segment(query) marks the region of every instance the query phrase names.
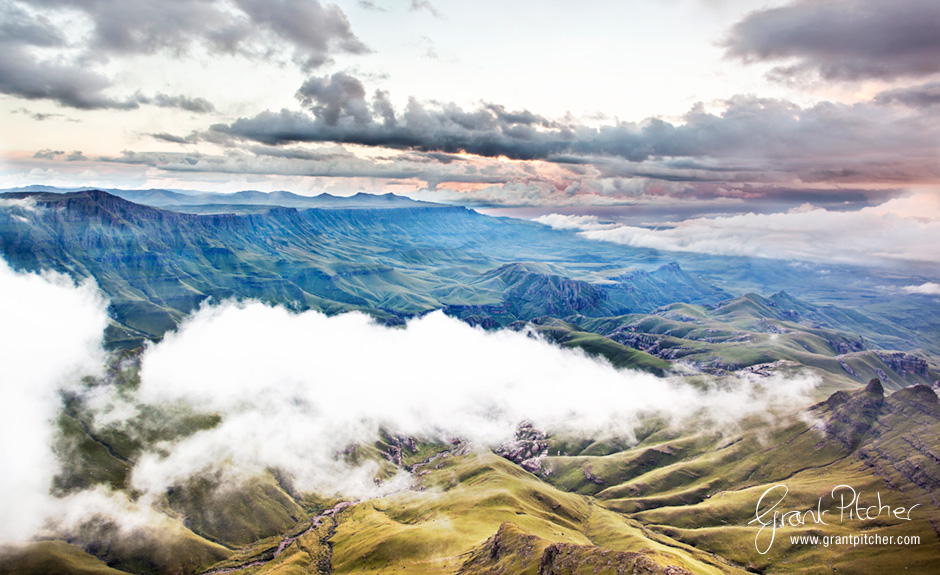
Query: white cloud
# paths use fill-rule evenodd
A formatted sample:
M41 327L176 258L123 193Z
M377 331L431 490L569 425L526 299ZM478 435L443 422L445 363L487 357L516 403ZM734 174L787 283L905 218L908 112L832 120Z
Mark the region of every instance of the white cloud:
M618 227L614 225L601 223L598 217L589 215L566 215L553 213L535 218L534 221L547 225L555 229L575 229L585 231L589 231L609 229L613 229Z
M940 252L936 248L940 242L940 201L937 194L924 192L906 197L890 200L880 205L847 212L832 211L807 205L785 213L765 214L749 213L723 217L689 219L662 229L651 229L625 225L598 229L596 222L588 221L581 223L571 219L545 222L553 226L578 227L584 236L593 239L652 249L813 261L855 263L900 262L940 263Z
M15 273L0 259L0 316L3 320L0 336L0 381L4 398L0 405L0 454L5 465L0 480L0 541L24 539L41 526L53 503L48 492L57 465L51 449L55 418L60 407L59 391L76 385L82 375L100 373L103 358L100 346L102 331L107 326L106 304L93 284L88 283L77 286L66 276L48 273L42 275Z
M328 317L316 312L297 314L258 303L228 304L200 310L175 333L148 349L143 358L139 400L156 404L183 403L223 415L222 424L164 448L170 455L149 454L133 472L135 488L153 493L207 468L224 469L232 476L249 475L269 467L279 467L293 474L297 488L362 495L372 490L372 468L353 469L340 462L335 455L352 443L374 441L379 427L414 436L447 439L457 436L492 446L510 437L517 423L527 418L542 428L588 434L629 436L642 413L657 412L680 419L704 411L707 418L722 425L747 414L762 413L777 402L792 406L815 382L811 379L765 382L740 379L721 391L703 392L678 379L663 379L644 373L620 370L580 352L560 348L525 333L507 331L485 332L437 312L412 321L403 329L382 327L363 314Z
M23 198L4 198L0 197L0 209L17 209L27 211L33 211L37 209L35 199L31 197Z
M695 415L697 424L722 428L745 416L766 414L800 404L817 381L813 377L764 379L754 376L707 382L708 392L677 377L663 379L644 373L618 370L579 351L561 349L526 332L483 331L437 312L412 321L404 328L387 328L358 313L328 317L316 312L296 313L250 301L203 308L159 343L149 345L142 357L141 384L134 396L115 394L105 387L82 388L82 375L103 375L105 359L99 343L107 322L106 305L92 284L76 286L65 276L14 273L4 264L0 266L0 315L5 319L0 342L0 374L5 400L0 407L0 455L7 464L0 478L0 542L25 540L35 535L67 536L97 517L108 517L122 529L114 537L130 537L137 528L182 529L179 520L165 516L149 504L191 476L211 471L231 485L274 467L291 474L297 489L361 497L406 488L411 480L403 473L378 488L373 484L377 464L350 465L341 455L349 445L374 443L379 429L431 439L465 438L479 445L495 445L509 438L520 421L530 420L543 429L594 436L630 436L638 419L651 412L679 421ZM61 390L81 392L98 428L106 426L126 427L141 405L168 405L219 414L220 425L179 440L162 442L140 457L130 479L139 499L100 487L54 498L48 491L58 466L52 451Z
M940 284L932 282L927 282L919 285L913 285L902 288L902 292L909 294L938 295L940 295Z

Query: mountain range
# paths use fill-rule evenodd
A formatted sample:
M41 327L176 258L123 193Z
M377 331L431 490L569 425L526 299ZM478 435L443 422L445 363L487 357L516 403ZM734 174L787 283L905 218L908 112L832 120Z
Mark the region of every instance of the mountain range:
M940 376L940 303L930 295L899 295L913 279L896 270L637 249L595 241L529 221L490 217L464 207L432 204L396 196L304 197L284 192L219 195L168 191L58 190L34 188L0 194L0 253L16 270L52 270L95 282L109 300L111 373L90 386L112 386L129 397L140 384L138 357L146 343L159 341L202 306L229 299L256 300L297 311L316 310L332 315L358 310L391 327L438 310L486 330L517 330L603 359L619 369L636 369L700 386L703 378L762 378L810 374L819 380L809 404L798 410L742 420L728 430L692 423L679 428L653 416L631 438L545 432L525 421L498 449L386 431L358 442L337 457L375 463L377 484L407 472L415 481L401 492L362 501L299 490L281 470L270 467L235 489L221 489L218 476L181 479L157 502L173 526L144 527L130 538L108 523L90 523L66 538L36 542L0 553L0 573L280 573L612 574L617 573L819 573L820 567L846 573L932 570L938 555L940 514L940 410L935 383ZM68 392L57 420L61 466L54 488L62 495L100 487L134 496L130 477L146 453L221 425L221 416L147 405L124 427L97 426L91 396ZM919 506L909 522L893 517L836 524L824 534L874 533L922 539L902 552L881 546L833 548L779 541L760 554L761 533L751 520L759 495L785 482L791 508L805 510L841 482L891 508ZM786 533L819 537L820 527L804 523Z

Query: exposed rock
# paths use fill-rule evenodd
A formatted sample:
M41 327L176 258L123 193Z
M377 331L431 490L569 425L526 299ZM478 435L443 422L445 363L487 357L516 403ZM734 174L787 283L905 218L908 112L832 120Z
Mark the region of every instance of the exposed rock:
M759 319L754 329L768 333L775 334L785 334L790 331L785 328L781 327L769 320L765 318Z
M905 491L912 485L918 487L931 496L935 505L940 506L936 496L940 491L940 454L937 449L936 426L940 419L940 400L929 386L919 384L894 392L885 400L888 423L896 428L906 422L915 422L915 427L906 431L899 430L890 432L861 447L856 454L859 460L869 467L891 487Z
M921 358L910 354L899 352L893 353L878 353L880 359L893 370L904 378L911 375L927 378L929 377L927 362Z
M780 360L773 362L753 365L746 367L741 371L765 377L772 377L779 369L796 367L800 365L796 362L787 360Z
M389 449L383 453L384 457L397 466L401 466L403 461L403 451L406 449L413 453L417 452L418 448L416 441L413 438L396 434L389 437Z
M675 360L690 354L694 351L690 347L681 346L663 347L662 336L651 334L635 332L636 327L630 326L626 326L606 336L612 340L628 347L642 351L666 360Z
M839 363L841 368L848 373L853 377L858 377L857 373L847 364L844 362L840 361Z
M495 450L496 454L516 463L531 473L538 473L542 468L542 460L548 455L548 447L547 434L534 428L532 422L524 421L518 427L513 440L502 444Z
M781 314L783 317L797 321L799 320L800 316L799 312L796 310L781 310Z
M827 343L837 354L842 355L854 352L863 351L864 349L864 344L862 340L854 341L840 341L828 340Z

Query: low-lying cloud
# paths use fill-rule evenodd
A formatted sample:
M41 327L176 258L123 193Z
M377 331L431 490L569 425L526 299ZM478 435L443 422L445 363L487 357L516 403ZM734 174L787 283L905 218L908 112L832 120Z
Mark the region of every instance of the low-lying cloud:
M494 446L510 438L518 422L528 419L544 430L596 437L611 436L630 437L641 418L652 413L677 423L693 416L698 424L723 429L743 417L796 407L817 382L811 376L795 378L746 376L692 386L681 377L660 378L645 373L619 370L578 350L565 350L526 331L483 331L437 312L411 321L403 328L384 327L361 313L329 317L314 311L298 313L256 302L227 302L201 309L160 342L148 345L141 358L140 384L136 391L115 392L114 386L82 386L81 375L102 375L105 362L100 346L106 307L92 284L74 285L64 276L17 274L4 265L0 270L4 309L2 379L5 385L0 456L12 463L0 480L0 509L8 519L0 530L0 541L22 540L37 532L60 536L80 527L85 519L103 514L130 530L155 521L179 526L157 510L167 489L184 485L190 477L209 475L232 487L273 468L287 475L298 490L360 497L405 488L411 481L405 473L376 487L377 463L351 464L342 455L351 445L370 445L382 430L445 442L457 436L480 446ZM81 395L94 429L123 428L146 406L218 415L217 426L150 446L135 460L129 481L135 496L101 487L56 497L48 493L57 469L53 446L62 390Z
M926 282L918 285L904 286L901 291L907 294L932 295L940 295L940 283L930 282Z
M808 204L784 213L764 214L749 213L715 218L695 218L653 228L622 225L602 225L596 219L555 214L541 217L536 220L559 229L580 229L584 237L632 246L671 251L681 251L808 261L870 264L875 263L940 263L940 253L935 247L940 244L940 219L933 214L940 213L940 196L929 192L888 200L880 205L847 212L825 210Z
M768 397L752 398L753 382L738 381L727 390L703 393L689 385L639 372L621 371L578 351L564 350L524 333L509 331L485 332L437 312L411 322L403 329L386 328L360 313L329 317L313 311L299 314L257 303L226 304L201 310L176 333L149 349L143 357L139 398L146 403L184 403L223 415L223 424L179 442L168 457L151 456L136 469L133 481L138 489L157 489L221 460L242 469L282 468L294 475L298 488L355 493L372 488L372 480L353 486L334 456L351 443L370 441L381 428L408 435L445 440L457 436L490 446L508 438L519 421L529 420L546 429L567 429L590 435L630 435L640 414L656 412L682 419L704 410L708 417L725 423L765 409ZM791 401L806 389L807 381L777 382L766 386Z
M4 318L0 332L0 384L3 390L3 400L0 404L0 455L5 463L0 479L0 541L19 540L40 528L46 516L55 510L55 501L48 495L57 466L52 447L56 420L61 403L59 391L78 387L81 376L101 374L104 357L101 345L102 332L107 324L106 303L92 283L77 286L66 276L50 273L40 275L17 273L0 259L0 317Z

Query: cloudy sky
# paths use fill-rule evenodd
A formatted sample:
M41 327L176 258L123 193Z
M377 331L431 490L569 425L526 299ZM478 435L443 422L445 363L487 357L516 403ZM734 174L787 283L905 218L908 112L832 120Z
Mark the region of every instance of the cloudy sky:
M720 211L782 211L808 205L843 211L885 204L895 198L936 197L940 166L940 4L933 0L826 0L758 3L741 0L590 1L577 6L562 1L353 0L331 3L303 0L0 0L0 188L42 183L63 186L159 187L221 191L286 189L301 193L393 192L472 205L564 207L617 204L723 206Z

